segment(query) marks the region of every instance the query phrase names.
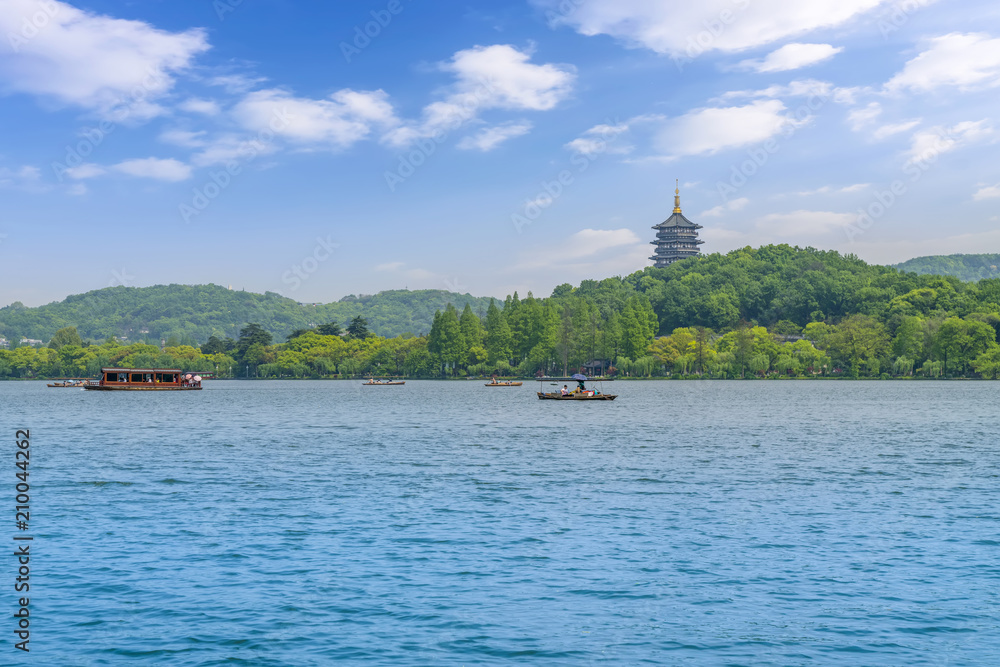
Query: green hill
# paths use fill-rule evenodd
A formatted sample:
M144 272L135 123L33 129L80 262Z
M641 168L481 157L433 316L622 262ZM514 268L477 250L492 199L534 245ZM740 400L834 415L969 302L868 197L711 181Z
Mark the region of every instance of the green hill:
M953 255L927 256L915 258L892 266L898 270L925 275L929 274L953 276L968 282L974 282L979 280L1000 277L1000 254L957 254Z
M377 334L390 337L406 333L419 334L429 332L435 310L443 310L449 301L461 310L467 302L475 312L485 314L490 299L457 294L441 290L401 290L382 292L374 295L348 296L335 303L307 305L271 292L263 294L234 291L215 285L162 285L142 288L112 287L68 297L64 300L31 309L17 302L0 310L0 336L13 340L22 337L48 341L59 328L76 326L83 339L100 340L115 336L133 341L147 339L154 341L174 337L184 342L203 343L212 335L237 337L241 327L250 322L257 322L281 340L293 330L333 321L343 325L359 314L369 321L369 329Z

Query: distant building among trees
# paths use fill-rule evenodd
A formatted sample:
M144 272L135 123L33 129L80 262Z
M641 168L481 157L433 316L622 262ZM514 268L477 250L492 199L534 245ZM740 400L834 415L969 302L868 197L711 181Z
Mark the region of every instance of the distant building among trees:
M698 237L697 231L703 227L690 221L683 215L681 210L678 184L675 194L675 206L672 214L668 219L651 228L657 230L656 239L650 243L656 247L654 255L648 259L653 260L655 268L663 268L675 262L701 254L698 246L704 243Z

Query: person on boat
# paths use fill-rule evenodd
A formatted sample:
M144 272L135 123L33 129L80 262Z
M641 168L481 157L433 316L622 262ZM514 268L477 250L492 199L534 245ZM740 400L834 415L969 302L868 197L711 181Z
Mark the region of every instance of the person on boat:
M561 395L566 396L568 396L570 393L567 385L563 385L565 386L561 389Z

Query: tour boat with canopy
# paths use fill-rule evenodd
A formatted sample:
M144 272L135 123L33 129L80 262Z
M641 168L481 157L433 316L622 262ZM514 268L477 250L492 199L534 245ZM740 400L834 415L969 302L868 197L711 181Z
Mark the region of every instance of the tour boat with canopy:
M101 368L101 380L93 381L82 386L88 390L121 391L160 391L183 390L202 390L202 376L192 373L185 373L180 369L106 368Z
M539 400L589 401L612 401L616 399L618 395L610 394L606 394L601 390L586 389L585 382L589 380L585 375L579 374L574 374L570 379L577 382L578 386L570 391L566 385L560 391L554 392L548 392L538 391L537 393ZM557 378L541 378L539 381L541 390L541 383L546 380L559 379ZM597 382L603 382L601 379Z

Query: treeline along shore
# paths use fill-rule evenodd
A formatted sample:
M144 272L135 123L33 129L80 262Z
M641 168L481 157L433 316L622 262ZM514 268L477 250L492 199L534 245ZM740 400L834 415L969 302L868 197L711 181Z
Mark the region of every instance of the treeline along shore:
M315 304L296 304L277 295L249 295L212 286L106 289L33 310L17 304L0 309L0 331L12 349L0 349L0 378L17 379L95 376L101 366L176 367L226 378L353 378L373 375L431 379L497 375L528 378L579 373L627 378L998 378L1000 374L1000 278L966 282L955 277L912 273L866 263L851 255L779 245L692 258L661 269L649 268L627 276L559 285L548 298L512 294L503 302L435 291L352 297L347 312ZM101 301L103 293L120 303L135 303L134 309L116 315L135 329L162 332L164 339L135 342L124 336L94 340L85 333L116 328L114 309ZM22 335L57 326L43 346L17 345ZM211 300L212 312L195 312L197 306L176 299L185 290ZM250 298L257 298L238 326L232 309L246 306ZM350 318L311 321L336 312L353 314ZM364 298L378 304L377 316L364 310ZM62 309L56 307L89 299L90 306ZM281 312L280 317L267 310L267 299ZM195 330L209 335L198 341ZM404 320L411 328L399 333Z

